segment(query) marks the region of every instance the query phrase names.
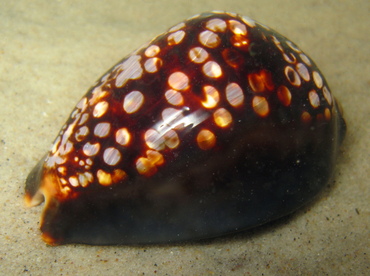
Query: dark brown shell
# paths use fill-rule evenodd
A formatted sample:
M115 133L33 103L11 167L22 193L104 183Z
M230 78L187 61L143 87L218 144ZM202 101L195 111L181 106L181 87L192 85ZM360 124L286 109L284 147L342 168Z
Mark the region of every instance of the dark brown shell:
M87 93L78 104L63 127L52 148L28 176L26 187L26 201L30 206L39 205L45 198L45 206L41 222L42 238L49 244L75 243L106 244L163 243L211 237L256 226L288 214L312 199L328 181L333 171L336 154L345 132L345 125L335 100L324 77L313 61L287 38L249 18L230 13L213 12L195 16L173 27L121 61L105 74Z

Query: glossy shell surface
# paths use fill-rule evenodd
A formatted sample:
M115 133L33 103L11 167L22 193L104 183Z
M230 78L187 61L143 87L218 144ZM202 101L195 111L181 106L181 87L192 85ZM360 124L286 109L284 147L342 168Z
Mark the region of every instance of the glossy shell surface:
M62 128L51 149L27 177L25 202L31 207L45 202L41 223L42 238L49 244L78 243L105 244L165 243L213 237L253 227L286 215L311 200L330 179L337 151L345 132L345 124L337 104L323 75L312 60L295 44L275 31L248 18L231 13L212 12L198 15L176 25L118 63L98 80L79 102Z

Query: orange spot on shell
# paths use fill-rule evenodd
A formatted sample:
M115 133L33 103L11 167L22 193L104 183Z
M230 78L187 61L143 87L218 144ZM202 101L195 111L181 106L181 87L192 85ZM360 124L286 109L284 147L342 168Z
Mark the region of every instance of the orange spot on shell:
M127 175L124 171L120 169L116 169L111 173L109 173L103 170L98 170L97 173L97 178L100 185L105 186L109 186L120 181L124 180L127 176Z
M238 21L234 20L229 20L229 27L232 32L236 35L239 36L243 36L247 35L247 30L245 25Z
M325 119L328 121L331 119L331 110L330 112L329 108L326 108L324 112Z
M203 92L205 99L206 100L202 101L202 105L206 108L214 108L218 104L220 97L219 98L219 93L215 87L211 86L208 85L203 87Z
M291 67L290 66L286 66L284 70L284 72L289 82L293 85L299 87L301 84L301 80L299 74Z
M147 150L146 155L147 153L147 158L151 163L154 166L158 166L163 164L164 163L164 159L162 154L157 151L151 150Z
M234 36L230 38L232 45L238 48L244 48L245 50L249 48L249 41L246 37L240 36Z
M119 183L117 182L121 181L127 177L126 171L125 173L123 170L117 169L115 171L114 169L112 176L112 181L115 183Z
M234 68L236 68L240 66L244 63L244 59L240 52L232 48L227 48L222 51L222 56L225 62L229 65Z
M98 118L104 115L107 111L109 106L108 102L104 101L97 103L94 108L93 112L93 116L97 118Z
M147 150L146 153L147 157L140 157L136 162L136 167L139 174L149 177L153 175L157 172L157 166L161 165L164 163L164 159L162 154L157 151L153 150Z
M210 131L206 129L202 129L198 134L196 139L199 147L204 150L208 150L214 147L216 143L216 137L213 132Z
M289 90L286 86L280 86L277 91L277 94L280 101L284 106L289 106L291 103L291 94Z
M306 111L304 111L301 116L301 120L305 123L307 123L311 122L312 118L310 114Z
M249 74L248 77L249 84L253 91L256 92L263 92L267 90L269 91L273 90L274 86L271 73L265 70L261 70L260 72L256 73Z
M269 113L270 112L268 103L266 98L264 97L259 96L255 96L252 101L252 105L253 109L258 115L262 117L266 117Z
M99 184L103 185L104 186L108 186L112 184L112 178L110 173L105 172L105 171L100 169L100 170L97 171L97 177Z
M230 125L232 121L232 117L230 113L230 112L223 108L219 108L213 113L213 117L215 122L218 126L223 128L228 126Z
M160 51L160 50L159 46L155 45L150 45L145 51L145 55L150 58L151 57L155 57Z
M136 167L139 174L149 177L153 175L157 172L157 170L156 166L151 163L148 158L142 157L140 157L136 162Z

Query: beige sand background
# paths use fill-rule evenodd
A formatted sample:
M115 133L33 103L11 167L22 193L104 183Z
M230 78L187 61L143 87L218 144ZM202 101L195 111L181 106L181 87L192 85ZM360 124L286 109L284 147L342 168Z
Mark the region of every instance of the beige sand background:
M0 231L0 275L369 275L370 255L370 190L369 186L370 118L369 16L370 4L369 0L308 0L252 1L210 0L200 1L184 0L130 1L126 0L54 1L0 0L0 206L1 210ZM117 61L145 42L174 24L194 14L208 10L225 10L247 15L277 30L298 44L319 64L336 96L343 105L348 126L348 134L343 145L334 180L314 202L289 217L251 231L199 243L140 247L120 246L105 247L78 245L51 247L44 244L39 237L38 223L42 207L26 209L23 203L24 182L29 171L47 150L74 106L90 85Z

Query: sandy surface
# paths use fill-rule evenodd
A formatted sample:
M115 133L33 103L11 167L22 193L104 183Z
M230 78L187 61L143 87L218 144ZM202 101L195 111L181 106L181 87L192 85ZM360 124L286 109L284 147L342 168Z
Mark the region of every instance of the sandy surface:
M185 0L131 1L31 1L0 1L0 202L1 210L0 233L0 274L7 275L257 275L370 275L370 245L370 191L369 184L370 120L369 13L370 5L368 0L342 1L295 0L270 1L266 0L254 1L247 0L233 1L212 0L200 1ZM43 244L38 230L41 207L25 209L23 199L25 178L38 159L45 153L72 109L90 85L117 61L145 42L174 24L194 14L208 10L228 10L249 16L279 31L301 46L320 66L337 98L343 105L348 126L348 131L337 166L334 180L314 202L290 216L279 221L250 231L204 242L175 245L139 247L121 246L102 247L96 246L72 245L52 247Z

